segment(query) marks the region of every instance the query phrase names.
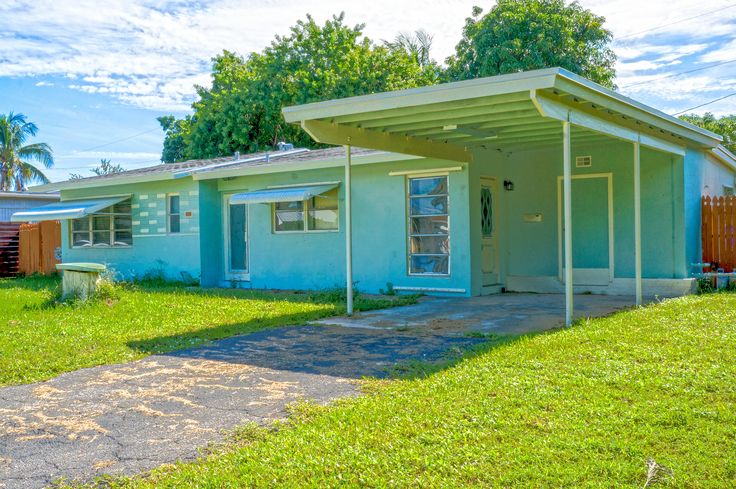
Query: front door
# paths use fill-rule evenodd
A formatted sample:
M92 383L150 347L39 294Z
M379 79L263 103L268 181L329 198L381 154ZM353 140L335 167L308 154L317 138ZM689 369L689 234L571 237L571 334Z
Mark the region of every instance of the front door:
M497 192L496 187L497 181L492 178L481 178L480 193L480 200L481 218L480 222L481 232L481 253L482 283L483 287L492 287L499 284L498 245L496 207L496 202Z
M227 280L249 280L248 247L248 209L246 204L230 204L226 202L226 208L227 210L225 218L226 230L226 251L225 255L226 259L225 275Z

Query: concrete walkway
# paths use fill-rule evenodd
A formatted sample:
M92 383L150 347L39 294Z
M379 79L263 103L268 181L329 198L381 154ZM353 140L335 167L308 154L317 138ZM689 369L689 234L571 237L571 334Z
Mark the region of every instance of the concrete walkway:
M199 448L222 439L222 432L249 421L264 423L286 416L285 405L300 398L322 403L359 393L354 378L386 375L390 366L409 359L438 360L450 350L467 348L484 341L481 335L467 335L474 331L504 334L546 329L560 325L562 297L513 294L472 299L424 299L417 305L369 313L352 319L338 318L322 321L343 326L315 325L274 329L218 341L208 346L148 358L127 364L96 367L67 373L46 382L0 389L0 488L39 488L61 477L86 481L104 473L132 474L170 462L196 458ZM577 304L581 312L593 315L603 314L629 304L626 300L594 296L580 296Z

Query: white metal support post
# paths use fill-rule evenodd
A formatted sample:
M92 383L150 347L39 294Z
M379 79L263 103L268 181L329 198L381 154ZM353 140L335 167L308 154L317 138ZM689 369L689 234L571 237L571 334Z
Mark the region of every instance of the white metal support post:
M351 188L351 164L352 166L351 144L345 145L346 156L344 184L345 200L345 235L346 257L346 266L347 316L353 316L353 282L352 259L352 214L351 207L352 203Z
M634 146L634 215L635 261L635 284L636 306L642 305L642 276L641 253L641 181L640 168L641 164L640 157L640 143L635 141Z
M571 164L571 150L570 123L567 121L563 121L563 179L564 235L565 279L565 325L570 326L573 321L573 270L572 239L572 213L571 190L572 183Z

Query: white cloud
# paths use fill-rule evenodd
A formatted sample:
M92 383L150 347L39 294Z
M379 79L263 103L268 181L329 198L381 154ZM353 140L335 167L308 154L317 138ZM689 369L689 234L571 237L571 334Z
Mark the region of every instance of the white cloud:
M0 17L11 20L0 34L0 76L30 76L63 75L72 80L71 88L88 92L108 94L124 102L148 108L167 110L187 109L195 95L194 84L208 85L211 58L225 49L244 54L261 50L278 34L287 34L290 26L310 12L320 22L346 9L348 24L367 23L365 34L376 40L391 39L401 31L412 31L423 27L436 34L434 55L441 60L451 53L461 31L464 17L470 14L473 0L391 2L387 0L377 0L370 3L327 0L306 5L296 0L255 1L215 0L204 5L196 2L140 0L131 1L111 0L102 3L91 0L67 2L39 0L4 2L0 7Z
M353 0L326 0L307 2L299 0L212 0L206 3L177 0L78 0L71 2L48 0L7 0L0 4L0 17L6 21L0 33L0 76L21 77L61 76L69 79L68 86L81 91L106 95L126 104L164 111L187 110L195 95L194 84L208 86L211 57L226 49L243 54L261 50L278 34L287 34L290 26L310 12L320 22L344 10L348 24L366 23L365 34L376 41L393 38L396 34L423 28L434 34L434 58L443 60L452 53L461 33L464 22L477 0L375 0L368 2ZM626 92L648 100L675 102L709 93L725 78L736 76L736 72L717 69L707 71L705 77L687 77L688 82L675 79L656 81L663 76L731 57L736 50L736 23L730 20L736 13L729 0L616 0L581 0L582 6L604 16L616 39L614 47L618 55L619 86L648 81ZM724 8L723 13L682 20Z
M36 87L52 87L56 84L49 82L44 81L40 81L35 84Z

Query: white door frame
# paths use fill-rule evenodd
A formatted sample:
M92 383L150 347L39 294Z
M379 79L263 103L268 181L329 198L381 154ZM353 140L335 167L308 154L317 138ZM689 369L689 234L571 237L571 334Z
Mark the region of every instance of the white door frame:
M224 253L223 258L223 268L225 280L250 281L250 234L249 230L250 224L250 206L246 204L246 240L246 264L249 270L230 270L230 206L229 199L235 193L230 193L222 195L223 203L222 221L223 235L223 249Z
M594 173L588 174L572 175L572 179L586 179L603 178L607 179L608 207L608 214L609 268L609 283L613 281L614 277L614 267L615 263L614 256L614 246L615 242L614 233L614 218L613 195L613 175L611 171L606 173ZM563 259L563 223L562 200L562 188L563 176L557 176L557 183L558 225L558 277L561 283L564 281L563 272L564 268Z

